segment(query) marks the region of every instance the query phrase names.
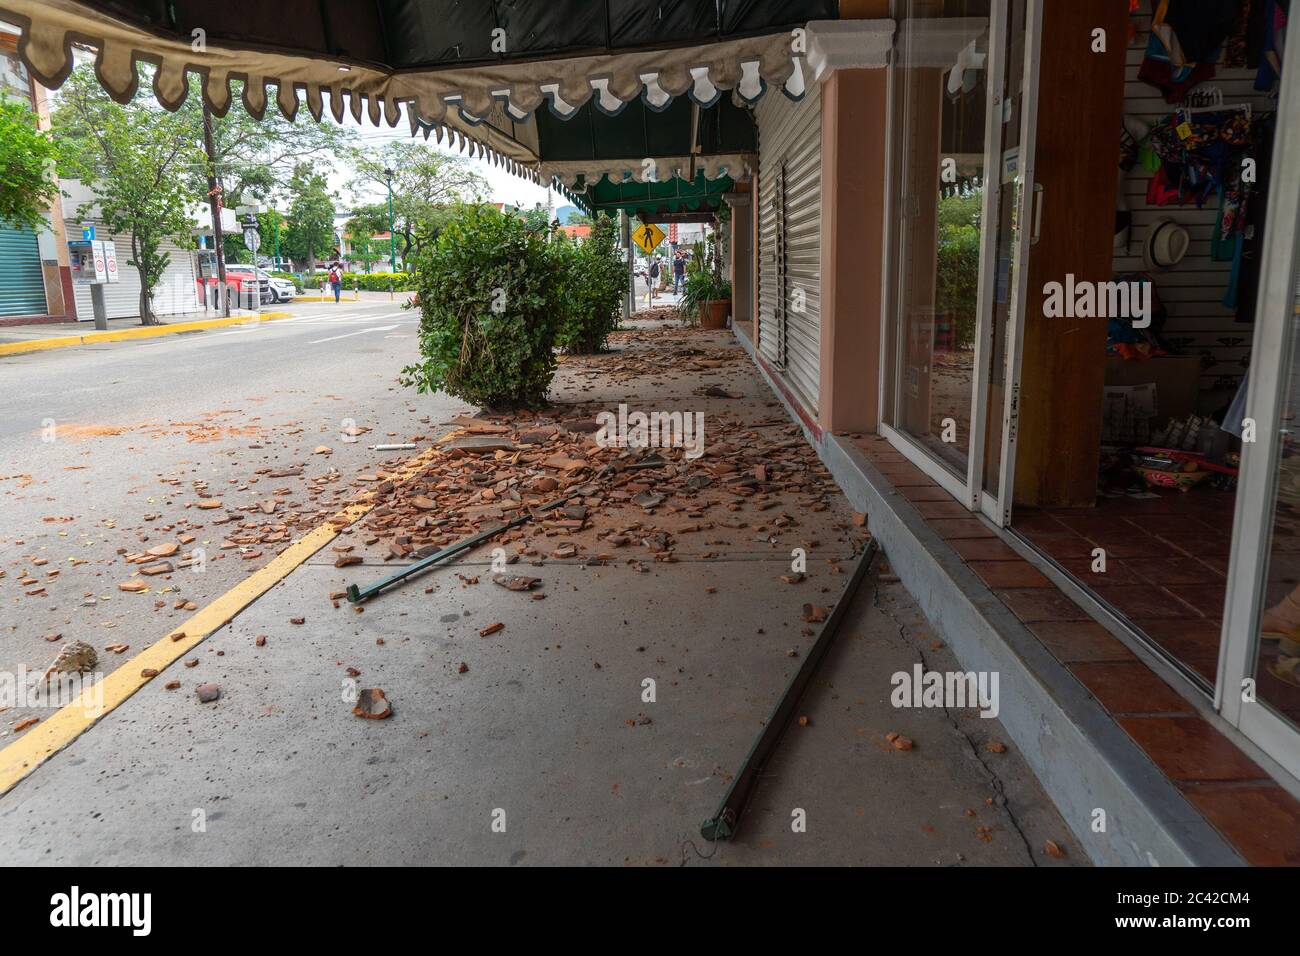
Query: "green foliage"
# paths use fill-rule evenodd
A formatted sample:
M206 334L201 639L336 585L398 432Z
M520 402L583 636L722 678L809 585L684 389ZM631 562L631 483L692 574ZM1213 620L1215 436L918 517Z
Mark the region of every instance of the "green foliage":
M350 186L353 192L375 194L381 198L358 210L355 220L370 234L388 231L388 180L384 170L392 170L392 212L398 255L403 263L409 262L413 253L436 240L440 231L451 220L460 204L478 200L488 192L487 182L465 158L439 152L427 144L414 140L401 140L387 143L382 150L356 150L351 160L357 174ZM382 258L389 257L385 248Z
M546 209L542 208L536 208L529 210L520 210L519 215L529 231L540 234L548 232L550 228L550 223Z
M699 320L701 306L710 301L730 299L732 294L731 283L717 276L707 268L690 268L688 263L682 294L677 307L679 313L684 321L693 323Z
M706 241L693 242L687 262L682 294L678 304L678 311L684 321L693 323L699 319L701 306L710 301L730 299L732 295L732 286L721 274L720 249L712 236Z
M953 342L957 349L973 348L977 321L980 248L980 214L982 202L982 190L971 190L945 196L939 202L938 223L937 310L947 314L953 326Z
M280 230L282 243L285 229L283 214L271 209L257 214L261 241L257 254L258 260L270 260L275 254L275 240L276 220L280 219ZM225 261L233 263L253 263L253 254L244 241L242 229L237 230L228 230L223 233L223 246Z
M617 226L615 220L607 216L598 216L592 224L591 234L583 244L557 240L553 250L562 262L564 293L562 299L563 319L558 335L558 344L570 353L588 354L603 351L607 335L617 327L626 290L626 264L617 249Z
M297 262L306 262L307 272L313 272L317 258L330 256L334 246L333 222L335 207L324 176L314 172L310 166L304 163L296 166L288 188L291 196L288 215L288 224L282 235L282 249Z
M49 134L38 129L36 115L24 101L9 98L0 92L0 224L37 230L45 223L45 211L56 202L60 195L55 174L62 150Z
M487 207L468 207L442 231L436 243L421 250L415 257L416 292L422 312L420 342L423 363L403 369L402 382L423 392L441 389L472 404L493 408L542 405L555 368L554 344L561 317L562 268L543 237L528 231L522 220Z
M354 273L350 272L343 275L343 288L350 290L358 287L363 290L372 291L388 291L403 292L415 290L415 274L402 272L394 273Z
M244 202L268 198L283 187L299 164L328 162L345 152L357 138L353 129L331 122L314 122L300 115L296 122L288 120L275 108L269 108L261 120L256 120L238 105L244 85L236 80L231 86L236 105L223 116L212 116L214 156L226 206L232 209ZM197 145L202 145L202 102L199 96L190 96L180 110ZM206 195L208 167L202 164L188 170L192 188L201 195ZM272 234L263 231L263 238L268 241ZM264 240L262 254L269 254Z
M107 230L130 238L130 257L127 261L140 275L140 313L142 325L157 324L150 300L171 258L160 247L167 238L183 245L190 241L193 226L187 206L199 199L189 187L188 169L203 160L183 115L168 113L142 97L124 106L113 102L100 86L89 63L75 69L61 90L58 109L53 116L53 126L65 149L62 171L94 187L96 200L82 205L77 214L84 217L97 205Z
M347 238L348 246L347 259L360 262L364 265L366 273L370 272L373 265L385 257L390 250L389 242L383 242L381 255L381 243L373 238L369 231L361 229L356 225L354 221L349 222Z

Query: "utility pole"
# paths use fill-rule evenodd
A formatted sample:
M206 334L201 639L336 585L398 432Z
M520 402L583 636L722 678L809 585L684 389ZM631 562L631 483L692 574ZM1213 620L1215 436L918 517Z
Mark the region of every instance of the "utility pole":
M626 322L634 310L634 297L635 293L632 266L633 255L630 234L629 216L626 210L619 209L620 240L626 252L626 264L627 274L630 278L623 297L623 318Z
M636 310L636 280L634 268L635 263L632 243L630 238L631 230L631 214L625 210L620 210L622 239L626 254L628 281L625 309L626 314L629 315Z
M396 274L395 253L395 240L392 187L391 182L393 171L391 168L385 168L384 172L385 174L388 192L388 206L390 241L390 272Z
M210 205L217 272L217 291L223 315L228 317L230 313L229 298L227 292L221 219L221 212L223 204L222 191L218 181L211 113L205 100L203 106L203 123L204 147L208 163L208 191Z

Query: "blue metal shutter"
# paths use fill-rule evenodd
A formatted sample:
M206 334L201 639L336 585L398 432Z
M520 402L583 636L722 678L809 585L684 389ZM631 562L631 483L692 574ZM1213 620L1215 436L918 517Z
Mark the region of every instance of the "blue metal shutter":
M47 311L44 280L36 234L29 230L0 226L0 315L45 315Z

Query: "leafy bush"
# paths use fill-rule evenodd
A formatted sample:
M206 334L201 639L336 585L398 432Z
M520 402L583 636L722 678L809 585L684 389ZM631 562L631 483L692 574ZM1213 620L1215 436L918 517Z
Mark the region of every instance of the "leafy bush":
M542 405L555 368L554 346L560 318L561 267L543 236L529 232L523 220L488 208L469 207L443 230L435 243L422 249L415 258L414 286L422 313L420 332L422 363L404 368L401 381L424 392L440 389L480 407L505 408Z
M362 290L388 292L391 286L393 292L406 292L415 290L415 279L413 274L405 272L393 273L359 273L349 272L342 275L342 286L345 291L350 291L358 287ZM314 277L305 273L300 274L279 272L269 273L274 276L291 280L306 288L318 288L326 279L329 272L318 270Z
M944 196L939 203L938 268L937 310L948 315L953 329L952 346L960 351L974 347L978 303L978 291L980 244L980 215L983 189L973 189Z
M391 291L400 292L411 291L415 290L415 278L411 273L401 272L397 273L344 273L343 278L343 288L350 290L358 287L363 290L370 291Z
M599 214L593 223L589 238L583 243L570 243L560 235L553 251L563 263L562 321L557 338L558 344L570 353L589 354L603 351L607 335L617 327L626 290L626 265L618 253L615 219Z

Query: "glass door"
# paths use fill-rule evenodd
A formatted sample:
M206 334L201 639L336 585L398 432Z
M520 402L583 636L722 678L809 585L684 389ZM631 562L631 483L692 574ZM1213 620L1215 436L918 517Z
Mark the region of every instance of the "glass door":
M899 227L894 251L893 366L887 379L893 383L892 414L887 420L898 440L944 487L969 505L969 473L973 410L972 397L978 319L987 153L985 138L989 52L992 42L990 9L998 0L903 0L895 5L899 23L892 77L894 141L892 193Z
M975 401L982 405L981 432L976 435L977 458L974 479L980 489L979 502L984 513L1001 526L1009 524L1013 494L1014 458L1018 414L1021 335L1027 298L1028 254L1035 237L1039 196L1034 179L1034 133L1036 125L1040 7L1041 0L1011 0L1007 10L1007 40L1000 86L989 111L996 128L989 137L996 145L998 159L989 218L993 225L989 318L983 329Z
M981 507L987 468L997 475L1007 465L1004 437L1008 370L1016 367L1008 350L1015 311L1023 300L1024 196L1031 193L1034 60L1039 0L901 0L894 6L899 25L891 82L892 120L891 195L897 230L891 252L891 304L886 314L887 356L882 434L971 510Z
M1243 442L1216 697L1222 714L1295 777L1300 777L1300 327L1300 176L1274 176L1270 184L1251 366L1242 410ZM1294 170L1300 162L1300 70L1288 62L1283 71L1272 168Z

